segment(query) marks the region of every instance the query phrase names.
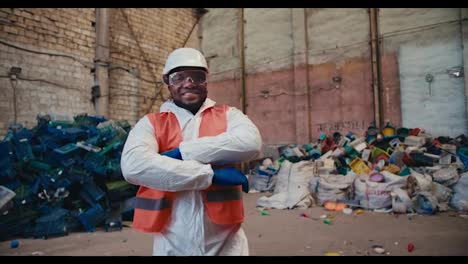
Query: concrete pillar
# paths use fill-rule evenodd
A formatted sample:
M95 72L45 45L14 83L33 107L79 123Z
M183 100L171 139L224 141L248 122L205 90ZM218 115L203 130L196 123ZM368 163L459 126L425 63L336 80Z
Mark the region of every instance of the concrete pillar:
M379 41L378 18L378 8L369 8L369 20L371 40L371 52L372 74L372 82L374 97L374 120L375 126L379 128L383 128L382 108L381 104L382 100L381 88L380 59L380 45Z
M466 116L468 119L468 8L461 8L461 27L463 54L464 79L465 93L465 102Z
M109 8L96 8L96 36L95 59L95 81L99 88L99 94L96 101L95 106L96 111L97 115L101 115L109 118L109 76L108 65L110 53L109 50Z
M296 143L299 144L309 143L311 140L310 107L308 83L308 53L306 19L306 10L302 8L292 8L292 23L293 53L294 53L293 60L294 81L293 86L295 97L296 139Z
M240 96L240 101L241 109L244 114L247 114L246 96L246 92L245 69L245 38L244 34L245 30L244 17L244 10L243 8L239 8L238 17L238 29L239 31L238 42L240 62L240 78L241 89Z

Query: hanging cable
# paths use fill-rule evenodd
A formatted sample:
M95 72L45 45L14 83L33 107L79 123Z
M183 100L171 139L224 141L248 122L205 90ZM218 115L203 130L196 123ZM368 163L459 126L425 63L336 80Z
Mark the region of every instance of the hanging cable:
M57 83L42 79L34 79L17 76L16 78L19 80L25 81L36 82L40 82L45 83L56 86L57 87L66 89L71 90L79 91L82 92L83 90L79 88L74 87L70 87L63 84ZM0 76L0 78L12 78L9 76Z
M135 41L147 68L148 72L150 72L153 79L154 83L158 83L157 78L152 70L149 60L148 60L144 51L142 48L142 46L139 41L136 34L133 29L128 18L128 17L125 12L122 8L119 8L120 12L124 18L129 29L131 34L133 37ZM166 100L163 95L162 90L161 84L156 84L156 89L155 94L160 97L162 101ZM145 113L149 113L154 103L154 101L152 101L149 106L145 112Z
M0 40L0 44L14 48L20 50L32 53L43 55L47 55L51 56L68 58L80 63L81 64L85 67L88 68L93 68L93 63L91 62L87 62L70 55L61 54L48 52L44 52L35 50L29 49L22 47Z

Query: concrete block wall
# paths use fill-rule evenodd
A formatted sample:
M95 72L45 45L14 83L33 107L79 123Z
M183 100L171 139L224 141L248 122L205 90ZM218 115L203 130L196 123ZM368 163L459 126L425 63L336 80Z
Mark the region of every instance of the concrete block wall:
M311 100L310 104L311 112L311 133L313 138L318 138L321 133L331 134L336 131L343 133L351 131L361 135L374 120L373 102L371 53L368 8L339 8L335 9L321 8L307 9L307 23L309 50L309 80ZM342 78L340 82L333 82L334 77Z
M91 88L94 84L93 63L95 55L95 8L0 8L0 113L0 135L6 135L8 124L14 121L13 87L16 87L16 112L17 122L32 128L36 123L36 115L40 113L54 113L70 118L79 113L96 114L91 98ZM170 51L183 46L197 20L196 14L193 8L171 9L150 8L146 9L122 9L112 8L110 12L110 37L109 94L104 96L109 96L109 119L125 119L133 124L148 111L157 111L163 99L169 98L167 88L161 85L161 73L165 59ZM11 82L9 76L11 67L20 67L22 70L17 81ZM158 88L162 89L162 98L157 94Z
M16 112L17 122L29 127L36 125L36 115L40 113L54 113L71 117L76 114L86 112L93 115L94 111L91 101L90 88L93 82L93 76L91 70L94 54L95 30L93 26L95 18L93 9L82 8L78 9L16 8L0 8L0 109L0 135L4 135L7 130L8 124L14 121L14 112L13 87L16 87ZM16 81L10 81L9 72L12 67L20 67L22 71Z
M260 9L247 9L245 11L245 55L247 102L247 113L252 120L260 129L264 142L268 144L285 144L296 141L296 113L294 83L293 59L292 55L294 47L294 30L292 22L292 9L283 8L279 9L264 8Z
M245 87L247 94L247 114L259 128L265 144L264 153L268 157L278 145L307 143L318 138L321 133L346 132L353 131L360 136L374 121L374 106L369 8L310 8L254 9L244 8ZM466 50L462 44L466 44L466 9L455 8L451 9L385 9L381 8L378 12L379 41L381 68L381 118L398 127L405 123L402 119L403 92L402 87L401 62L417 54L414 50L402 59L401 50L409 44L430 47L424 52L429 58L437 43L443 43L447 56L436 56L432 60L422 59L418 61L435 65L434 60L440 59L454 65L466 60ZM211 61L211 71L217 73L209 84L209 96L221 102L239 106L241 98L239 36L239 9L218 10L211 9L201 20L202 51L209 55L217 55ZM439 112L447 115L448 110L458 112L441 121L448 135L453 136L462 131L466 120L466 96L461 94L456 98L452 98L454 93L450 92L451 100L460 101L461 108L454 106L446 99L438 100L436 104L450 106ZM401 34L397 32L412 29L417 30L425 27L434 29L414 34ZM458 89L463 82L452 79L450 88L445 85L443 90ZM453 129L455 122L462 124L460 129ZM334 76L341 79L340 83L333 82ZM408 126L415 127L419 124L406 122ZM426 115L421 115L421 120L431 119ZM414 111L415 117L422 112ZM467 87L465 78L465 92ZM407 72L411 69L402 69Z
M241 94L240 71L239 24L239 20L240 16L239 9L227 8L221 8L219 9L210 9L201 19L199 24L200 46L207 60L210 70L208 90L208 96L218 102L230 105L241 109L240 98Z
M387 58L392 58L396 67L385 68L383 77L384 81L384 90L394 91L399 90L399 94L383 100L384 111L391 114L396 104L401 103L401 125L408 127L420 127L426 129L435 136L450 136L455 137L468 131L467 126L465 96L465 84L466 76L457 78L449 75L448 71L454 67L463 67L464 65L463 31L462 17L463 9L455 8L436 9L432 8L414 8L392 9L380 8L379 13L379 21L381 40L381 47L384 55L383 65L388 67ZM430 86L426 79L427 74L433 75L433 81ZM388 85L388 80L393 80L394 84ZM397 84L399 89L394 89Z
M372 101L372 91L369 36L369 22L367 9L302 9L293 8L271 9L267 8L257 9L245 8L244 13L244 35L246 92L247 114L259 128L266 146L263 152L271 153L269 146L273 149L282 144L306 143L323 133L354 131L358 133L363 132L373 120ZM226 72L227 67L237 74L215 78L209 85L209 96L225 103L234 103L237 107L240 100L240 56L228 52L238 50L239 40L239 18L237 9L223 10L212 9L202 19L202 49L207 55L217 49L217 56L210 65L212 72ZM331 81L334 76L340 76L343 80L338 90ZM222 31L217 28L229 24L229 30ZM223 93L218 90L224 86ZM355 46L348 47L350 42Z

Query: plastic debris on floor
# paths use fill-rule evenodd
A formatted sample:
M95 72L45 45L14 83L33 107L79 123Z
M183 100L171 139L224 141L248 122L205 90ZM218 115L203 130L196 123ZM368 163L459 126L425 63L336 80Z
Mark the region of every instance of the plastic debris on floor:
M449 210L455 210L462 214L468 212L468 139L464 134L453 138L444 136L434 137L422 128L395 128L388 123L382 130L370 125L364 135L357 136L350 132L345 135L336 132L331 135L322 134L316 142L303 145L286 145L278 148L279 159L269 157L259 161L256 167L248 174L252 191L270 192L274 195L260 197L257 202L257 206L265 208L290 209L295 207L302 208L317 205L324 206L327 210L340 211L348 215L353 212L344 208L355 209L354 213L359 214L366 210L385 213L432 214ZM300 192L300 197L296 197L298 189L303 190L305 184L309 194ZM308 194L312 196L313 202L308 198Z
M70 120L60 120L49 115L37 115L37 126L28 129L19 124L12 124L0 144L0 240L6 240L15 237L23 237L46 238L66 235L70 232L77 231L93 232L97 227L103 227L107 232L121 230L123 221L132 220L134 199L138 187L129 184L124 180L120 168L121 152L131 127L127 121L114 121L98 116L91 116L81 113Z

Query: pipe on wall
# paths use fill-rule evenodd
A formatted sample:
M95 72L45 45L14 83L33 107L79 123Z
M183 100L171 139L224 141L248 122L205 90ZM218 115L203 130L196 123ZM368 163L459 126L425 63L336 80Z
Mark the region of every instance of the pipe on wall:
M244 114L246 114L246 96L245 73L245 53L244 26L244 9L240 8L238 13L239 15L238 19L239 37L239 42L238 47L239 45L240 67L241 90L240 99L241 109ZM240 168L242 172L247 173L247 164L244 162L242 162Z
M308 27L307 20L308 22L307 12L307 8L304 8L304 23L305 45L305 69L306 75L307 103L306 108L308 120L308 138L309 142L312 142L312 133L311 120L312 120L310 108L311 108L310 101L311 91L310 93L309 72L309 54L308 31Z
M381 86L380 57L379 41L378 22L378 8L369 8L369 12L371 40L371 51L372 73L372 80L374 99L374 123L378 128L382 128L383 124L382 111L381 99L382 97L381 90L382 84Z
M468 121L468 68L466 64L468 62L467 57L468 59L468 45L467 47L468 41L468 8L460 8L459 13L459 19L461 40L462 52L463 52L462 57L462 64L464 72L465 99L465 117ZM465 128L465 130L468 129L468 128Z
M95 108L97 115L108 117L109 113L109 74L108 70L109 56L109 8L96 8L95 15L96 13L96 36L95 57L94 61L95 65L95 86L98 86L97 98L95 102Z
M246 114L246 95L245 74L245 57L244 48L245 50L244 44L245 46L244 39L244 9L240 7L239 12L239 19L238 17L239 25L239 46L240 66L241 70L240 74L241 84L241 94L240 99L241 109L244 114Z

